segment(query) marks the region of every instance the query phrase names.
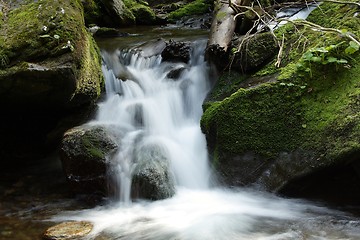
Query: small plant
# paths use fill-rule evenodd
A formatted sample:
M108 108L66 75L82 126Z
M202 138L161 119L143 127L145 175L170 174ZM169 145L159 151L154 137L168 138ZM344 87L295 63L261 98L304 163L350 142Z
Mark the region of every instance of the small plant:
M312 48L305 52L302 56L300 60L297 65L298 69L309 73L312 78L312 64L320 64L322 65L335 64L337 70L339 65L344 65L348 63L348 60L345 58L350 58L350 55L354 54L355 52L359 51L359 45L352 41L347 42L343 41L335 45L334 44L324 47L318 47ZM342 50L344 45L348 44L344 51Z

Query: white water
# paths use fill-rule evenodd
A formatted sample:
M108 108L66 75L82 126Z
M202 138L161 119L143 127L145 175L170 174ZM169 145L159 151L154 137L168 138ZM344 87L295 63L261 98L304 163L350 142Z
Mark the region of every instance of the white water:
M103 67L106 80L107 99L100 104L97 118L91 123L106 125L121 133L121 149L111 161L115 162L114 169L117 175L119 189L118 196L120 201L94 209L58 216L56 220L84 220L91 221L96 225L89 238L94 240L100 234L104 234L112 239L151 240L191 240L266 239L270 240L293 239L360 239L359 221L355 221L341 213L300 201L282 199L269 194L240 189L229 190L211 187L211 173L209 169L205 139L200 130L199 123L202 112L201 105L209 89L209 70L201 54L203 47L197 46L190 64L161 63L161 57L157 56L147 59L141 58L138 54L130 55L126 53L104 54L104 58L111 68ZM132 202L130 197L132 162L134 149L138 145L150 143L158 144L164 148L171 161L172 169L176 179L176 194L173 198L152 202L139 200ZM178 80L169 79L165 76L170 70L184 65L186 69ZM129 71L131 78L124 82L117 79L112 72ZM122 56L121 61L117 61L118 55Z

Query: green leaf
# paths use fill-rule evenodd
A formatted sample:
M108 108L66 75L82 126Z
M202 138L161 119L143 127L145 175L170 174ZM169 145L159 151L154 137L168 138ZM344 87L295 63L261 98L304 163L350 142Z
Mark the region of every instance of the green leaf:
M341 59L337 61L337 63L344 64L348 63L348 61L344 59Z
M329 63L333 63L338 61L338 59L334 57L328 57L327 60Z
M360 47L356 42L352 41L350 41L349 44L349 46L354 48L358 50L359 50L359 46Z
M305 52L303 55L303 59L307 61L311 61L312 56L313 58L313 53L309 52Z
M319 63L322 62L322 58L321 57L313 56L311 59L312 63L313 62Z
M350 40L349 45L345 50L345 53L350 55L358 51L359 49L359 45L353 41L351 41Z
M318 48L314 48L313 51L316 52L326 53L330 51L326 50L324 47L320 47Z

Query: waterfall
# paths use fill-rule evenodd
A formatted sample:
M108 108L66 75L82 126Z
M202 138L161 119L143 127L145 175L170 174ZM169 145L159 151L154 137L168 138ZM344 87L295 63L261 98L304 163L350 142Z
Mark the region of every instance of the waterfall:
M193 43L190 63L178 63L162 62L161 55L156 55L149 57L143 57L141 51L129 50L118 51L112 54L103 53L105 64L102 68L106 81L106 100L99 105L97 116L93 123L106 124L121 127L123 135L119 141L120 150L111 159L119 190L117 194L120 200L128 203L130 199L131 178L135 163L133 154L137 148L145 143L151 143L159 145L169 158L172 172L175 178L176 186L189 188L205 189L209 187L210 173L208 165L206 142L204 136L201 132L199 124L202 113L202 104L210 88L208 67L204 60L205 41L198 41ZM169 76L174 69L180 72L176 79ZM124 77L119 79L115 75Z
M115 174L118 201L111 202L107 205L57 216L54 220L59 221L72 220L81 221L85 220L94 223L94 228L86 239L156 240L214 240L243 239L267 240L304 239L359 239L360 235L359 226L360 222L343 213L301 200L284 199L271 194L247 189L227 189L211 186L205 139L200 130L199 123L202 112L201 106L210 87L209 80L209 69L204 60L203 52L205 41L195 42L189 63L175 63L163 62L159 55L144 58L139 51L131 50L120 50L114 53L103 53L105 64L103 70L106 80L106 96L104 101L100 103L96 118L92 123L107 126L120 134L118 138L120 149L109 160L112 164L111 172ZM173 197L156 201L137 200L131 203L131 185L134 169L138 166L137 158L151 158L156 151L148 150L147 146L154 146L161 151L160 159L167 158L170 162L170 167L176 183L176 192ZM172 78L172 71L181 69L178 78Z

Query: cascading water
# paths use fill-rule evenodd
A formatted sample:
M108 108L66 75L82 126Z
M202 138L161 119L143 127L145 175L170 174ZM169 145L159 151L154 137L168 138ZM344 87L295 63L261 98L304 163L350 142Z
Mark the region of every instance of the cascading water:
M93 124L112 125L122 129L122 137L119 144L121 150L109 161L113 163L120 190L118 196L122 202L129 202L132 172L136 163L134 152L140 146L152 144L160 146L170 160L171 168L176 180L176 185L191 188L208 188L210 172L208 166L206 144L204 137L200 130L199 125L202 109L201 105L210 88L208 81L208 70L203 58L205 42L196 42L194 48L192 59L186 67L185 64L162 63L160 55L148 57L142 57L142 52L130 51L117 52L112 55L104 53L105 62L110 62L111 70L103 65L103 70L106 80L106 101L100 104L97 117ZM174 67L182 71L178 79L174 79L167 77ZM130 78L122 81L115 77L114 72L120 75L126 75Z
M104 233L107 239L156 240L183 240L276 239L356 239L360 238L359 221L355 221L342 213L309 204L303 201L282 199L269 194L240 189L229 190L211 187L211 174L208 167L206 144L204 137L200 130L199 123L202 112L201 104L210 88L209 77L209 69L203 58L204 42L196 42L189 64L161 62L161 56L142 57L141 52L131 51L119 51L114 54L103 53L106 65L102 67L106 80L106 100L100 104L97 117L91 124L107 125L119 132L119 150L110 160L113 164L112 172L116 173L119 201L104 207L58 216L57 220L90 220L96 225L88 239L95 239ZM132 203L130 199L131 191L132 173L137 164L136 155L147 145L156 145L171 162L171 170L176 180L176 194L171 198L151 202L138 200ZM175 69L182 69L178 78L172 79L169 73ZM122 76L126 81L119 80L116 76Z

